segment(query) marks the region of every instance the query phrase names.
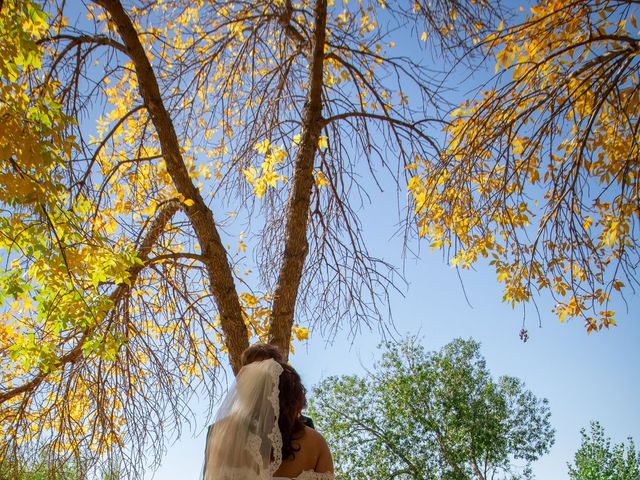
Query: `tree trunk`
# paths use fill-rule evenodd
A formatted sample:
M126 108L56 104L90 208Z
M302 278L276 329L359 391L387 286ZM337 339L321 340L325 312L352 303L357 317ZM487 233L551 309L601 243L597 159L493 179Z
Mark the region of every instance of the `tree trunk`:
M310 85L303 112L303 120L300 145L296 155L291 191L287 207L285 234L285 244L282 263L274 295L273 307L270 322L270 343L278 346L287 358L289 350L296 302L305 261L308 251L307 231L311 194L314 181L313 173L314 161L322 128L322 100L324 49L326 33L327 0L317 0L314 9L314 32L309 69Z
M115 24L120 36L135 67L141 95L158 135L162 154L169 174L178 192L194 203L190 206L185 206L185 210L197 236L208 273L211 290L217 305L225 341L234 373L238 372L241 366L241 353L248 345L249 334L243 320L241 308L226 251L222 243L211 211L206 204L199 191L190 178L181 153L178 138L169 113L164 106L157 79L134 26L119 0L94 0L105 9Z
M486 480L486 478L482 473L479 468L475 459L472 459L471 461L473 472L477 475L478 479L479 480Z

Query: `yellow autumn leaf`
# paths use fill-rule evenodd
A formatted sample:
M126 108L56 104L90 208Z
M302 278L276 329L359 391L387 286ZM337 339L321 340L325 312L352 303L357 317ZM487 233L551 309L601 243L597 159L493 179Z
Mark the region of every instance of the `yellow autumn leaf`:
M316 170L315 175L315 182L318 188L322 188L327 186L328 185L328 181L326 177L322 171L320 170Z
M319 137L318 144L318 148L321 150L328 148L328 137L324 135L323 135Z
M524 150L524 143L523 139L519 137L515 137L512 141L512 152L514 156L521 156Z
M116 222L113 218L109 218L106 222L104 226L105 231L107 235L111 235L115 233L117 230L118 226Z
M255 167L251 166L247 169L242 169L242 172L244 176L248 183L253 184L255 181L257 177L257 171Z
M297 325L295 325L292 330L298 341L301 341L308 340L310 332L307 328Z
M265 154L270 150L270 142L267 138L263 141L258 143L253 148L259 153L264 155Z

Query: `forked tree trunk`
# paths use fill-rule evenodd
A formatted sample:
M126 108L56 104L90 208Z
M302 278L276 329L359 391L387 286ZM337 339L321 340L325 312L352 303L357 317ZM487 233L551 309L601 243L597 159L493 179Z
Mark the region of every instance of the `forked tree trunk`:
M94 0L108 12L135 67L141 95L158 135L162 154L168 171L176 188L185 198L193 201L193 205L184 208L197 236L209 277L211 290L219 310L221 326L233 370L237 373L241 365L241 353L248 345L248 331L242 317L242 313L229 262L211 211L205 203L198 189L191 180L179 147L179 141L169 113L164 106L156 76L137 34L134 26L119 0ZM309 71L309 92L304 108L300 147L296 156L290 196L287 209L284 253L275 292L272 313L270 320L270 343L277 345L286 357L289 351L295 308L299 287L308 250L307 231L311 193L314 181L313 174L314 161L322 128L322 90L327 7L327 0L318 0L314 9L314 32Z

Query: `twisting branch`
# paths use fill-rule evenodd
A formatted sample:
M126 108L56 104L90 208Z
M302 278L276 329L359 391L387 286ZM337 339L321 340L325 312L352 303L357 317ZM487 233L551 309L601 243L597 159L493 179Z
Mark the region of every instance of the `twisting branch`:
M304 37L291 23L293 12L293 6L290 0L285 0L285 7L279 18L279 22L284 32L296 45L298 49L305 52L309 50L309 45L307 41Z
M85 173L81 179L72 186L78 188L78 192L82 191L91 174L92 169L101 151L126 120L139 111L144 108L142 105L138 105L130 110L120 118L104 137L96 149L87 166Z

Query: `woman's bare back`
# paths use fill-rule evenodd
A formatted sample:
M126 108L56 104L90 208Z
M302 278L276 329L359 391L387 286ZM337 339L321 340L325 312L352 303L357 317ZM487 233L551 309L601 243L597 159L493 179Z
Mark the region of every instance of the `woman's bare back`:
M295 458L283 460L282 464L274 474L274 477L295 478L304 472L310 471L324 473L326 472L333 473L333 465L331 455L327 445L321 434L312 428L306 427L301 438L294 440L294 445L299 449L295 454Z

